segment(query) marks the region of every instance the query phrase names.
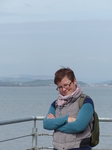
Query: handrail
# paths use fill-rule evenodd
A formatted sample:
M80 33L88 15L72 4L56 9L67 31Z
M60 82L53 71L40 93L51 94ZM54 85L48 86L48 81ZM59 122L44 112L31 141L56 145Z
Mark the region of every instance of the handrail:
M35 150L37 150L38 149L37 146L37 136L41 136L46 135L53 136L50 134L42 134L44 133L37 134L37 130L36 123L37 119L38 121L42 121L44 118L44 116L38 116L34 117L36 116L32 116L30 117L18 119L7 120L1 121L0 122L0 126L12 124L19 123L23 122L34 121L34 125L33 129L32 134L22 136L13 138L0 141L1 142L5 142L10 140L14 140L19 138L23 138L27 136L32 136L32 148L30 149ZM99 122L112 122L112 118L99 118ZM45 149L44 148L44 147L40 147L39 149ZM47 149L52 149L52 147L48 147Z
M18 123L23 122L32 121L36 120L36 117L32 116L32 117L25 118L17 119L10 120L0 121L0 125L4 125Z
M112 122L112 118L99 118L99 121L102 122Z
M34 117L36 116L32 116L30 117L18 119L7 120L1 121L0 120L0 125L4 125L17 123L30 121L39 120L43 120L44 118L44 116L38 116ZM99 121L102 122L112 122L112 118L99 118Z

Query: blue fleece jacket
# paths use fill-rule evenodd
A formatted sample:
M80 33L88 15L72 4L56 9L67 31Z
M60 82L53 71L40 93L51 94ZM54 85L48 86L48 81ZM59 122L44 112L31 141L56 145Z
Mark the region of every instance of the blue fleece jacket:
M90 121L92 117L94 110L94 106L93 102L91 98L87 97L84 102L80 110L79 111L78 115L76 119L77 120L73 122L69 122L68 124L68 114L67 114L64 116L58 118L48 119L47 120L47 115L44 119L43 124L44 129L51 130L56 130L67 133L71 134L81 132L86 128ZM57 101L54 101L51 105L49 109L48 114L51 113L55 116L55 102Z

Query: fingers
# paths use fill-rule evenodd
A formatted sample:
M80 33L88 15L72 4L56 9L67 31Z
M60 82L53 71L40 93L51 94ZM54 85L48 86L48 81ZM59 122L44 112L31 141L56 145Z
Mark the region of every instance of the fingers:
M73 122L77 119L73 117L68 117L68 122Z
M50 113L50 114L47 115L47 119L50 118L55 118L55 116L54 115Z

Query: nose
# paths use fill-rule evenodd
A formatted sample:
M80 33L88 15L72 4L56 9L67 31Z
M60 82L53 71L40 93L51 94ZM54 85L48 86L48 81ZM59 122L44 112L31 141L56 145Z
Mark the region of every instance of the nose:
M67 89L64 87L62 87L62 90L65 91Z

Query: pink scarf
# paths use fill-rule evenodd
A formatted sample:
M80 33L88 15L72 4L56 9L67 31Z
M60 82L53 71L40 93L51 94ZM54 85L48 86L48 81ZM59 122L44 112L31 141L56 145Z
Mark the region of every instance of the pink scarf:
M67 99L75 96L81 91L81 90L82 89L77 86L76 90L72 93L70 95L64 96L59 93L59 96L57 101L57 105L60 106L61 106L67 103Z

